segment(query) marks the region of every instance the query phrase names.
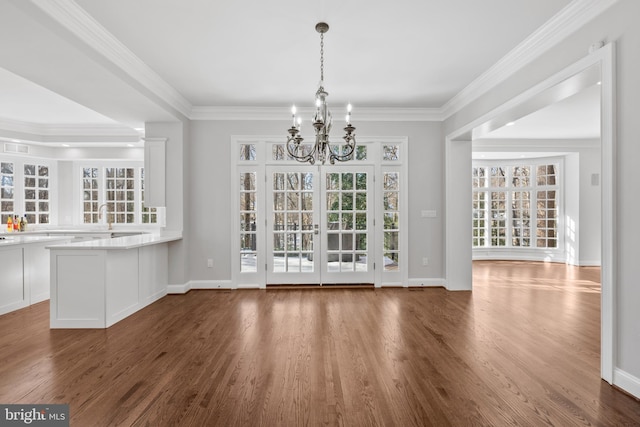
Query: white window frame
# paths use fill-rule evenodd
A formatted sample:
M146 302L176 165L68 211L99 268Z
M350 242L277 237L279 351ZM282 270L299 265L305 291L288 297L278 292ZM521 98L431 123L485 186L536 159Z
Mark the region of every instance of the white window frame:
M122 160L80 160L73 163L74 206L73 219L74 223L86 227L95 227L107 224L107 219L104 213L99 223L84 223L83 177L83 168L99 168L98 206L107 202L106 197L106 183L105 168L134 168L134 213L135 221L132 223L112 223L112 225L119 227L137 227L135 228L145 227L156 228L162 224L164 220L162 209L157 209L157 223L142 223L143 210L141 176L141 171L144 167L144 161Z
M24 172L24 164L33 164L43 166L47 166L49 170L49 174L48 178L49 182L49 214L49 222L45 224L34 224L28 223L30 227L39 226L47 227L58 224L58 206L57 202L58 198L57 165L57 161L39 157L31 157L2 154L0 157L0 162L11 162L14 166L14 214L23 217L25 214L25 199L24 195L25 189L24 181L25 177ZM1 228L4 232L7 223L3 223Z
M487 194L485 213L485 246L479 247L472 246L473 259L496 259L551 260L561 260L564 254L565 240L564 211L565 202L564 198L565 188L565 172L564 157L554 157L516 158L493 160L473 160L472 168L483 167L488 170L492 167L504 167L507 171L506 186L502 188L490 187L490 175L487 171L486 179L489 183L489 187L484 187ZM557 204L556 231L557 244L555 248L537 247L536 237L537 225L536 205L537 197L536 192L549 190L549 187L538 186L536 181L537 175L532 173L530 186L525 188L532 195L530 200L532 212L530 219L531 223L531 246L512 246L512 230L511 205L513 192L526 190L524 187L511 187L511 168L515 166L531 166L532 172L537 170L538 166L556 164L557 166L556 200ZM506 195L506 245L498 247L490 245L491 240L490 219L491 191L504 191ZM473 193L479 190L472 187L472 204L473 202ZM474 236L470 236L471 242Z
M232 136L230 140L230 162L232 166L230 180L232 188L230 208L232 223L230 232L231 250L232 288L266 288L266 283L266 199L266 165L303 165L295 160L272 160L272 152L274 144L285 144L285 137L253 136ZM358 137L358 145L367 146L367 160L351 160L351 162L374 165L375 213L374 237L375 241L375 259L374 282L375 287L392 286L408 286L409 255L408 244L408 172L409 146L407 137L384 137L376 138ZM258 197L256 201L259 207L257 214L257 236L256 249L258 253L257 260L257 272L240 272L240 255L239 192L239 175L245 172L255 172ZM384 271L383 258L383 185L382 178L384 172L398 172L400 180L399 244L400 262L397 271ZM382 145L396 145L400 148L398 161L382 161ZM240 160L240 148L241 144L255 144L256 160ZM318 165L306 165L310 168L317 168Z

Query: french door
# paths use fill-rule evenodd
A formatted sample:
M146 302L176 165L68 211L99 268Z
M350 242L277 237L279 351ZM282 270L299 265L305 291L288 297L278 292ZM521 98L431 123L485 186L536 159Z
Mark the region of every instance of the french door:
M282 165L266 167L266 284L309 284L374 283L373 257L375 244L373 228L374 222L374 209L373 166L351 164L334 166Z

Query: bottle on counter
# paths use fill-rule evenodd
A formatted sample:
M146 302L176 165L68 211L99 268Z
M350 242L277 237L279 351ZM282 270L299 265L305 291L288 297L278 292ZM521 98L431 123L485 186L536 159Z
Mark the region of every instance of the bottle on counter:
M18 230L19 232L19 216L17 215L15 215L13 221L13 231L17 232Z
M28 222L26 216L25 214L21 222L21 226L22 230L20 231L26 231L27 229Z
M24 232L25 231L25 227L24 218L23 216L19 221L19 230L20 232Z
M7 220L7 232L9 233L13 231L13 220L11 216L9 216Z

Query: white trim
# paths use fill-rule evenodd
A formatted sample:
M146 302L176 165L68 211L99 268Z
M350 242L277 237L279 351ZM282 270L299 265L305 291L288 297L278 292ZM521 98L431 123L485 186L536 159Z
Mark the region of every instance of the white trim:
M280 121L289 120L291 106L275 107L254 107L194 106L189 116L190 120L261 120ZM440 109L436 108L386 108L362 107L357 109L358 121L392 121L421 122L440 121L444 120ZM298 113L303 117L312 117L315 110L311 107L298 107Z
M442 278L413 278L408 280L408 287L446 287L446 279Z
M580 28L617 2L619 0L575 0L568 5L519 44L512 50L441 107L441 113L445 120L461 110L472 102L498 85Z
M618 329L616 319L617 309L616 305L617 289L616 264L617 257L616 192L616 92L615 45L612 42L588 56L595 63L599 63L601 67L601 162L601 208L602 216L601 245L601 275L602 289L601 312L601 364L602 378L610 383L614 380L614 370L617 358L617 337ZM635 395L640 397L640 392Z
M601 261L599 260L579 260L579 263L575 264L574 265L582 267L600 267L601 265Z
M175 294L185 294L191 290L191 286L189 281L188 283L181 285L168 285L167 288L167 293L168 295Z
M367 136L359 138L358 144L364 145L370 144L366 161L355 161L355 166L362 165L372 166L374 170L375 183L373 183L376 192L381 194L383 172L392 167L401 174L401 202L400 219L404 224L408 224L408 174L409 142L407 136ZM231 148L230 152L232 193L229 209L231 218L236 218L239 204L238 193L238 181L234 177L244 170L252 170L261 175L265 176L267 166L298 166L302 164L294 161L270 161L271 152L268 144L285 142L282 136L238 135L231 135L230 140ZM252 287L257 283L260 288L266 287L266 260L260 259L260 254L266 254L266 238L258 240L258 267L256 272L240 273L239 258L231 257L232 278L235 288ZM408 262L408 241L409 229L400 229L401 248L400 271L385 272L377 261L374 273L374 285L378 287L396 282L400 286L407 281L409 267ZM380 201L374 201L376 221L372 236L375 250L376 260L383 255L382 245L383 221ZM378 158L381 154L378 148L386 144L394 144L401 145L400 158L397 162L384 162ZM256 144L256 161L239 161L236 146L243 144ZM239 225L235 221L230 228L231 253L239 253ZM265 193L257 199L258 206L266 206L263 198L266 193L266 185L264 179L257 179L258 193ZM259 219L258 224L265 224L265 220Z
M204 290L227 289L234 289L236 288L231 280L191 280L186 283L181 285L177 284L167 286L167 294L184 294L188 293L191 289Z
M629 393L636 397L640 396L640 378L634 376L625 371L615 367L613 374L613 382L616 386Z
M35 5L57 22L136 81L186 117L190 115L192 107L191 103L174 88L165 81L130 50L74 1L63 0L34 1Z
M129 127L117 124L40 124L13 120L4 118L0 118L0 131L24 133L32 135L34 140L44 142L55 137L66 137L75 139L81 137L103 140L110 138L114 140L136 142L140 140L141 133Z
M202 289L200 290L209 289L233 289L234 287L231 280L190 280L188 283L189 289Z

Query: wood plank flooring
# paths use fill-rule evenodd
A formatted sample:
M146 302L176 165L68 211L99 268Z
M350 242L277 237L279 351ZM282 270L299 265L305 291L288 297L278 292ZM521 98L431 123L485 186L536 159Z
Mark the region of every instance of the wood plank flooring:
M640 425L640 403L599 379L599 269L570 267L556 264L508 262L474 262L474 292L449 292L443 289L343 289L192 291L185 295L168 296L106 330L48 330L48 302L0 316L0 403L70 403L71 426L318 426L322 425L361 426L611 426Z

